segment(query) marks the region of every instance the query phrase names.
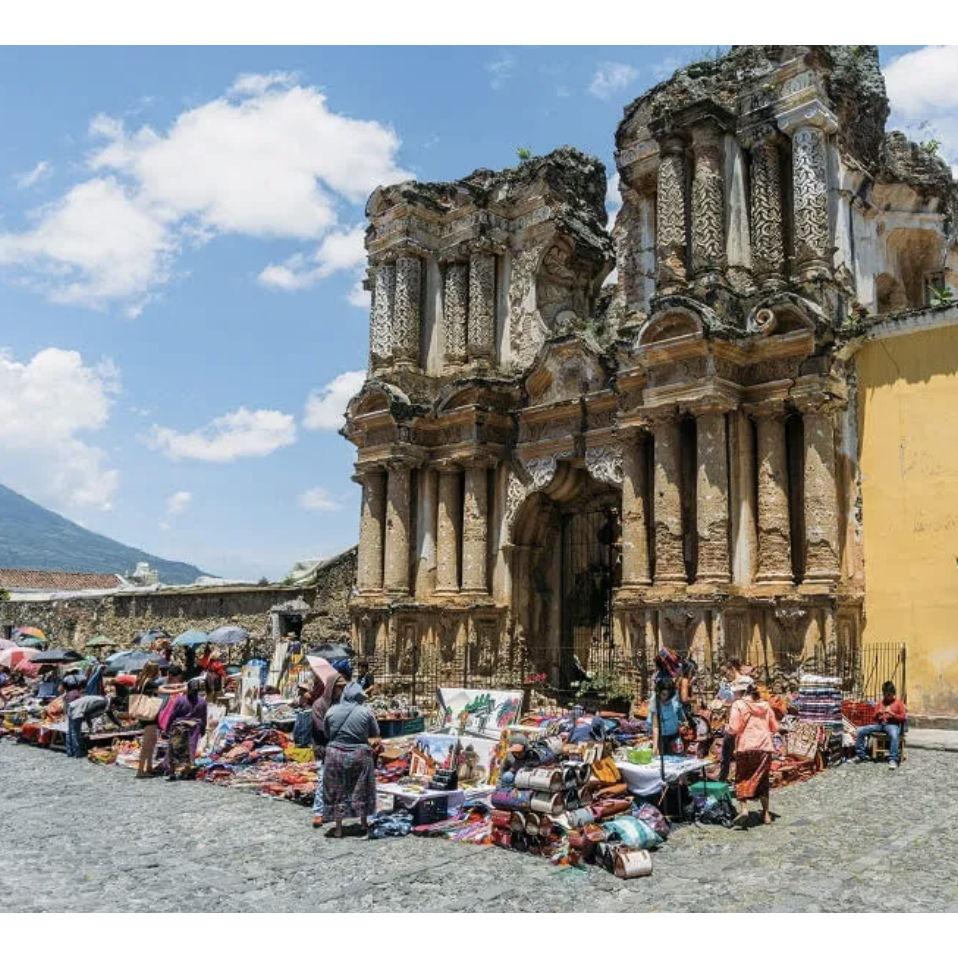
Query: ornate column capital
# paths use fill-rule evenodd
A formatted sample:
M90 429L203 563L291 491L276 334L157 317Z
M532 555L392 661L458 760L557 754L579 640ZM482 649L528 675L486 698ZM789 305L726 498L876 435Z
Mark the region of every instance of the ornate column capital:
M730 397L713 395L706 395L685 403L680 404L680 410L696 417L712 415L723 415L736 408L736 404Z
M742 408L748 415L756 419L784 419L787 414L784 397L772 397L744 404Z
M805 103L793 107L775 117L775 121L784 134L791 136L796 131L804 127L814 127L819 129L826 135L835 132L838 128L838 122L834 113L820 100L816 98Z

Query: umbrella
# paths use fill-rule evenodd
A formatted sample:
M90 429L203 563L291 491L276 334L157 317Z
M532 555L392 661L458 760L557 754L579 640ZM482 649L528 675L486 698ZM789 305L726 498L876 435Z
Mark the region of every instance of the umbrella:
M39 650L29 648L15 647L17 648L7 649L0 651L0 666L4 666L8 668L16 668L22 661L29 661L39 654Z
M14 630L13 635L16 637L30 637L42 640L46 640L46 635L44 631L38 628L29 626L27 627L19 627Z
M42 648L46 643L45 638L41 638L27 635L29 636L18 636L17 640L20 646L26 648Z
M78 653L71 650L59 648L56 648L40 652L31 659L36 664L60 664L79 661L83 657Z
M112 647L117 645L117 642L101 634L99 634L86 641L85 646L87 648Z
M307 661L314 672L322 681L326 685L330 680L334 681L340 677L340 673L332 666L328 660L321 656L317 655L306 655Z
M9 639L0 638L0 650L3 650L17 647L17 643Z
M132 673L141 671L147 663L153 662L161 666L166 666L168 662L159 655L139 650L116 652L105 660L105 673L113 675L123 672Z
M249 635L248 631L242 628L234 626L224 626L216 629L209 634L209 641L214 644L221 645L235 645L244 643L249 639Z
M151 628L137 634L134 639L134 644L143 645L148 645L160 638L169 638L169 634L164 629L158 628Z
M177 636L173 643L174 646L197 646L209 643L211 640L209 634L197 629L190 629Z

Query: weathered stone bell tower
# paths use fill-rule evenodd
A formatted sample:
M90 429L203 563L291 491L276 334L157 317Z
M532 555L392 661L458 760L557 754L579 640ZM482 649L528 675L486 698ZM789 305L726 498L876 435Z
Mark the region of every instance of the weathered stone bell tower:
M483 169L451 184L406 183L377 190L368 203L369 288L372 292L369 379L349 406L345 434L358 448L355 479L363 485L358 592L351 606L358 648L376 659L376 676L428 685L516 684L528 672L545 672L561 687L581 668L609 671L642 687L657 645L688 649L708 668L733 655L790 668L808 660L852 656L860 640L862 599L854 379L844 346L874 317L904 298L917 309L935 279L932 259L919 254L944 242L940 194L906 183L925 174L900 158L910 146L883 134L888 109L875 49L869 47L739 47L722 58L684 69L628 106L615 138L623 204L610 238L605 228L605 174L599 162L567 147L497 174ZM891 188L911 190L913 208L891 212L882 200ZM897 255L902 230L925 234L906 243L915 256Z

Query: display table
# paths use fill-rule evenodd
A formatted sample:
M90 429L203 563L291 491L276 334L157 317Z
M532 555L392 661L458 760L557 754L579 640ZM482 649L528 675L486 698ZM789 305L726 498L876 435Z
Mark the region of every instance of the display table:
M704 775L704 770L713 763L711 759L707 759L667 756L665 760L665 778L663 782L660 757L654 757L651 763L643 765L624 762L616 762L630 793L642 797L650 796L662 791L665 785L684 783L690 775L697 774Z
M466 801L489 796L495 790L493 786L479 786L466 789L459 789L448 791L442 791L425 789L421 790L410 789L409 787L393 783L377 783L376 789L379 794L392 796L394 800L394 808L405 808L413 811L416 805L423 801L440 798L447 798L447 809L449 816L453 816Z

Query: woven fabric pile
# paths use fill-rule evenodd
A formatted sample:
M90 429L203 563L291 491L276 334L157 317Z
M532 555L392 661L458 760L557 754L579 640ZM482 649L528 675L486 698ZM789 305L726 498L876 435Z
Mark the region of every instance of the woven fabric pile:
M840 731L842 724L842 703L841 680L837 678L806 673L801 676L798 694L795 699L799 720L804 722L837 726Z

